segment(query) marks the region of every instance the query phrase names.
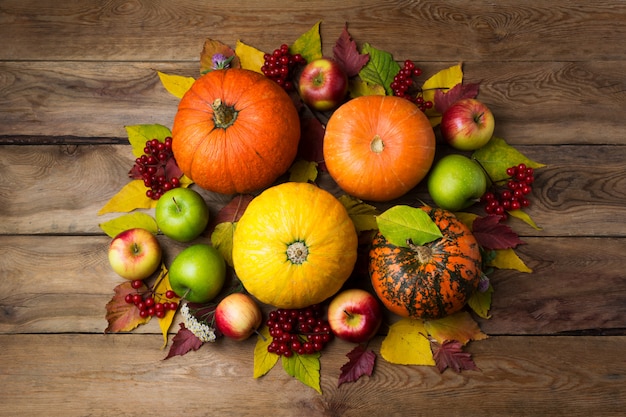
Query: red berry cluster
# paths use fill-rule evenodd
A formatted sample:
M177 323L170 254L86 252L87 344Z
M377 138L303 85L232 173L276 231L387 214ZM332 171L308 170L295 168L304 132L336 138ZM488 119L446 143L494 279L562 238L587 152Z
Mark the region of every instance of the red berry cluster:
M295 88L292 79L294 70L297 66L306 64L306 61L301 54L290 54L288 45L282 44L279 49L274 50L272 54L266 53L264 56L264 64L261 68L262 73L269 78L273 80L283 87L287 91L291 91Z
M419 77L422 73L421 68L416 67L414 63L410 60L405 60L403 67L400 70L394 77L393 81L390 86L393 91L394 96L402 97L415 103L423 111L433 107L433 103L430 101L425 101L421 92L416 92L414 86L414 77Z
M171 290L165 291L165 299L170 301L156 301L154 295L151 291L130 293L125 296L125 302L129 304L134 304L139 311L140 317L145 318L155 316L158 318L164 317L168 310L176 311L178 307L178 303L174 299L178 298L175 292ZM133 280L130 285L135 289L138 290L145 284L140 280Z
M170 161L174 159L172 148L172 138L168 137L162 142L157 139L148 140L143 150L144 154L136 159L133 167L129 173L129 177L142 179L147 189L146 194L149 198L157 200L167 191L180 186L180 181L178 177L168 178L167 166Z
M485 206L485 210L488 214L505 215L506 210L517 210L530 206L530 201L527 196L531 193L534 180L534 171L532 167L528 167L522 163L521 164L507 168L506 173L510 177L506 183L506 188L500 191L489 191L484 194L481 199Z
M306 308L298 309L278 309L270 312L266 323L269 328L269 332L273 339L268 348L268 352L287 357L291 357L295 354L301 355L310 354L321 351L324 347L332 338L332 333L329 324L323 317L323 309L318 305L314 305Z

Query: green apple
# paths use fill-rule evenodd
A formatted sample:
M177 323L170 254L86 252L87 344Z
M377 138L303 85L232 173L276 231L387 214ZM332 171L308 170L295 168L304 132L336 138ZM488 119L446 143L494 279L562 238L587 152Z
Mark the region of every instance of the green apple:
M209 209L204 199L199 193L192 189L186 188L176 188L168 191L161 196L155 208L155 215L157 224L162 233L171 238L177 241L184 242L188 242L196 238L203 232L207 225L209 220Z
M175 257L170 266L169 271L169 277L170 285L177 295L193 303L204 303L210 301L218 295L224 285L226 273L226 266L224 258L215 247L207 244L196 244L188 247L183 250Z
M457 154L450 154L439 160L432 169L428 179L428 191L435 204L441 208L451 211L457 211L468 207L475 203L485 193L487 186L487 180L485 172L477 162L463 155Z

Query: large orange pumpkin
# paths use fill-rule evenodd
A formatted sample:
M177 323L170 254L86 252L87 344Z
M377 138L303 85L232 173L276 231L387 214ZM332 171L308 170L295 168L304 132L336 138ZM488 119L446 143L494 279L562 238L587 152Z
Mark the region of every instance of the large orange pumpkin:
M234 68L209 72L196 80L180 101L173 125L172 133L173 139L172 149L178 165L183 172L202 188L223 194L246 193L267 187L288 169L296 156L300 135L300 122L298 113L291 99L280 86L263 75L249 70Z
M375 201L387 201L401 196L417 185L427 174L433 162L435 151L435 135L429 120L417 106L405 99L393 96L372 95L359 97L346 102L334 112L328 121L324 138L323 151L325 163L331 176L344 191L360 199Z
M308 183L287 182L267 189L252 200L236 225L233 240L232 260L235 272L248 292L264 303L280 308L301 308L322 302L336 293L350 276L356 262L358 241L355 227L343 204L329 192Z
M443 237L422 246L414 246L410 248L396 246L387 241L383 235L378 232L374 238L369 255L369 269L372 285L377 295L389 310L403 317L427 319L435 319L444 317L460 310L477 288L481 274L481 257L479 245L469 229L449 211L424 207L426 211L441 230Z

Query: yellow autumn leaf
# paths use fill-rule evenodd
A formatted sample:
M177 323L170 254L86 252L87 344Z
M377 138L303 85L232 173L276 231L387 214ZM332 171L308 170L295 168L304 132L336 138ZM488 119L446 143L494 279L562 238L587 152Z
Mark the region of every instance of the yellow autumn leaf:
M164 141L166 137L171 137L172 133L168 127L158 124L139 124L135 125L130 125L125 127L133 156L140 157L144 154L144 149L148 140L157 139L162 142Z
M261 68L264 64L264 52L257 49L242 42L238 40L236 44L235 52L239 59L241 67L242 68L254 71L262 74Z
M480 318L488 319L492 317L489 313L491 306L492 299L492 295L494 291L493 286L489 285L489 288L483 292L479 291L475 291L468 301L468 305Z
M349 80L349 86L348 90L350 95L350 97L354 98L362 96L375 95L386 95L386 91L382 85L368 83L358 78L354 78Z
M195 81L194 77L187 77L183 76L166 74L162 72L157 71L162 84L167 91L171 94L179 99L183 97L185 93L189 90Z
M474 213L462 212L458 212L454 213L455 217L471 230L473 225L474 220L478 217L478 215Z
M438 90L444 90L444 92L450 89L463 81L463 73L461 64L457 64L438 72L424 82L422 86L423 96L424 100L434 103L435 91ZM433 107L426 110L425 114L427 115L433 127L438 125L441 121L441 114Z
M316 59L322 58L322 50L320 30L321 21L318 21L313 27L299 37L289 48L290 53L294 54L298 53L302 55L308 63Z
M165 265L161 265L161 270L153 288L155 303L164 302L168 301L165 297L165 293L170 290L173 290L169 281L168 271ZM176 311L168 309L163 317L159 319L159 324L164 340L163 348L167 347L168 339L168 333L174 318Z
M482 340L489 337L481 331L477 322L471 316L467 311L461 311L440 319L434 320L425 320L424 326L429 335L442 344L446 341L457 341L465 345L471 340Z
M223 257L228 265L232 267L233 265L232 256L233 242L233 238L235 226L235 223L231 222L223 222L216 225L211 235L211 243Z
M526 266L524 262L520 259L513 249L509 248L510 249L501 249L495 250L495 258L487 262L487 265L500 269L510 269L515 270L526 273L532 273L532 269Z
M506 212L511 216L517 218L523 221L532 227L537 230L542 230L542 228L537 225L527 213L521 210L513 210Z
M294 377L304 384L314 389L319 393L322 394L320 382L321 378L320 371L320 352L302 355L296 354L290 357L282 356L282 364L283 368L290 376Z
M141 212L137 212L124 215L100 224L99 226L108 236L113 238L123 231L134 228L142 228L148 230L154 234L158 233L158 227L154 218L146 213Z
M294 182L313 182L316 180L318 173L317 166L317 162L302 160L297 160L289 169L289 181Z
M115 212L130 212L136 209L148 209L156 207L157 201L146 196L146 188L142 180L133 180L128 183L116 194L98 211L98 215Z
M344 194L337 199L344 205L358 232L373 230L378 228L376 216L381 213L373 206L368 204L357 198Z
M387 361L391 363L405 365L421 365L434 366L435 364L426 330L423 321L405 318L391 325L388 334L382 342L380 350L381 356Z
M275 365L279 359L279 355L268 352L267 348L272 341L272 338L269 334L269 330L267 326L263 326L260 330L254 350L253 378L258 378L263 376L269 372Z

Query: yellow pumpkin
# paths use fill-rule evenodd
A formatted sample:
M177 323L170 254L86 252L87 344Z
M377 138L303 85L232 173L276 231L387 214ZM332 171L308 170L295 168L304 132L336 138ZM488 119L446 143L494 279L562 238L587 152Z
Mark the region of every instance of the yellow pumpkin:
M287 182L267 189L251 201L236 226L233 238L233 265L236 273L246 290L260 301L278 308L301 308L322 302L336 293L350 276L356 262L358 241L355 227L344 206L329 192L308 183Z

